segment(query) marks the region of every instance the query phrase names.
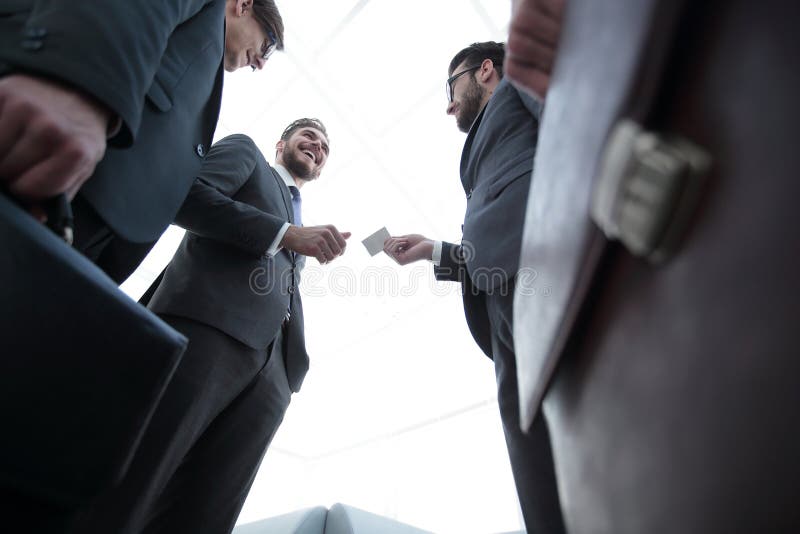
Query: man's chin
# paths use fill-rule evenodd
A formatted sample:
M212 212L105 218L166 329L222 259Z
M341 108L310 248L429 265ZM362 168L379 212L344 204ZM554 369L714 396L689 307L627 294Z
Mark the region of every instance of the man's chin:
M466 133L469 131L472 122L467 120L468 119L463 112L455 116L456 120L456 125L459 131Z
M311 181L316 177L312 175L312 170L307 166L299 162L295 163L290 163L287 168L293 176L303 181Z
M235 56L231 57L226 53L223 58L223 66L224 70L228 72L233 72L239 69L238 61L238 57Z
M319 174L312 174L311 171L306 170L303 174L299 174L299 173L296 175L298 179L304 182L309 182L313 181L318 178Z

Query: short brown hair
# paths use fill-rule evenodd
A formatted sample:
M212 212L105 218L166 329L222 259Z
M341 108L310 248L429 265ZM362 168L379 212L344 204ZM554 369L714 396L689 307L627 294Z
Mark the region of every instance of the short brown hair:
M480 65L484 59L490 59L493 63L494 68L501 79L504 76L503 67L505 55L504 49L505 47L504 43L490 41L486 42L474 43L457 53L451 61L448 71L451 76L454 70L462 63L466 62L468 66L473 66Z
M325 135L326 139L330 142L325 126L319 119L313 118L301 118L294 121L286 127L282 134L280 139L284 141L288 140L294 132L302 128L310 127L319 130Z
M253 14L256 20L263 29L275 35L276 47L279 51L284 49L284 27L282 19L274 0L253 0Z

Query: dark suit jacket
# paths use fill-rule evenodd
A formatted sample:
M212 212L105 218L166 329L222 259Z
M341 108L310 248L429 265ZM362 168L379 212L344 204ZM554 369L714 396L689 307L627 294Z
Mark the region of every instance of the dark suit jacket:
M460 170L462 183L467 199L467 206L463 228L463 238L460 246L444 242L440 265L435 268L436 279L458 281L463 284L465 313L472 335L485 353L491 357L491 336L484 298L485 292L507 290L517 274L527 198L537 141L541 104L523 92L519 91L504 79L500 82L489 101L470 128L462 154Z
M243 135L232 135L221 140L212 147L194 184L176 219L176 223L189 230L149 302L149 308L157 313L182 316L213 326L252 348L264 349L274 340L291 306L291 318L287 327L285 353L287 375L292 391L298 391L308 368L308 356L305 349L302 304L298 291L300 262L292 252L282 248L273 258L265 254L285 222L293 222L293 210L289 191L280 176L269 165L251 139Z
M173 220L190 187L212 138L219 112L223 74L222 63L224 44L224 0L108 0L101 2L69 2L61 0L4 0L0 6L0 74L24 72L59 80L93 95L122 119L122 129L110 142L109 149L93 175L80 191L116 234L132 242L154 241Z

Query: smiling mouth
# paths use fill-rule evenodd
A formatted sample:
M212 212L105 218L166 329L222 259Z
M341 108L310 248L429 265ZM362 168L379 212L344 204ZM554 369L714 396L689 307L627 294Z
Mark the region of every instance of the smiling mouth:
M302 150L301 152L311 159L314 163L316 162L316 158L313 152L306 150Z

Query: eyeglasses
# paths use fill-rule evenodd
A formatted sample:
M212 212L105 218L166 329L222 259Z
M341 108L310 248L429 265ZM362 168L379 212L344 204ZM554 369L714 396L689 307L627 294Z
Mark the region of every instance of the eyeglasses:
M467 73L475 70L481 67L481 65L477 65L465 68L464 70L458 73L453 75L447 79L446 84L446 92L447 96L448 104L452 102L454 95L454 83L458 78Z
M267 34L270 41L268 44L266 40L262 43L261 52L261 59L266 62L276 49L277 47L277 41L275 36L271 30L267 30ZM256 65L251 66L252 71L256 71Z

